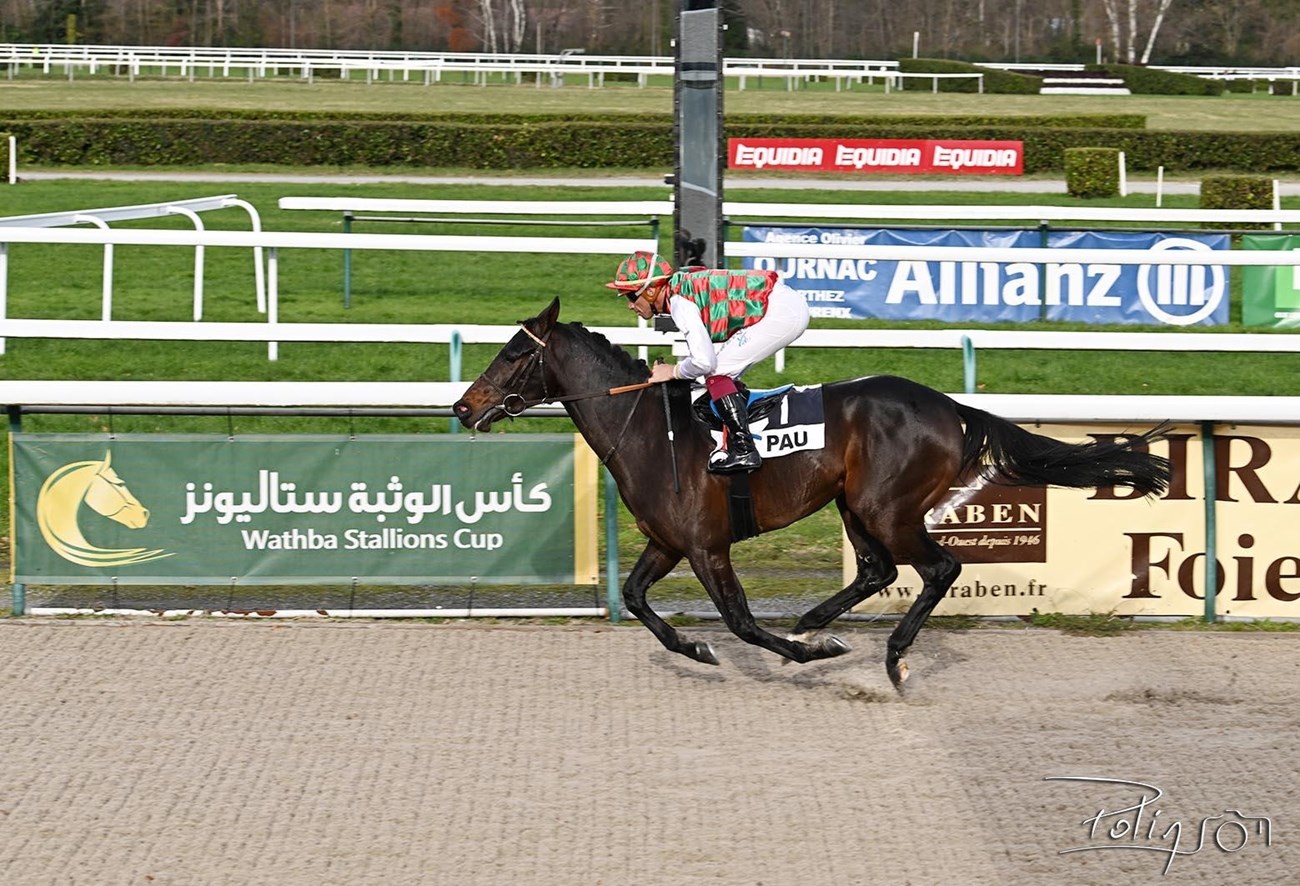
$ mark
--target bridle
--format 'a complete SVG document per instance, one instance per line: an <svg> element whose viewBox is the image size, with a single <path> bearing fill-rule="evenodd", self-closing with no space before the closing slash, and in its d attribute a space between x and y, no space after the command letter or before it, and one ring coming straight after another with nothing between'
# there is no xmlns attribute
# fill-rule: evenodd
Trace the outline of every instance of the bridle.
<svg viewBox="0 0 1300 886"><path fill-rule="evenodd" d="M533 372L539 369L544 369L544 357L548 344L546 340L539 337L521 322L521 329L536 345L528 356L527 363L513 370L509 378L502 384L489 377L486 372L480 377L503 398L497 407L506 415L512 418L522 414L529 407L549 402L558 402L550 397L544 370L541 374L543 397L536 400L527 400L519 393L531 379ZM512 398L516 405L512 409ZM507 387L512 387L516 390L510 391Z"/></svg>
<svg viewBox="0 0 1300 886"><path fill-rule="evenodd" d="M480 378L501 396L501 402L496 408L509 417L517 417L530 407L547 403L561 403L621 394L635 391L637 395L610 450L598 460L605 465L619 448L644 393L653 383L647 382L634 384L585 393L555 396L549 393L544 365L549 336L542 338L529 329L526 324L520 323L521 330L536 344L531 353L527 355L527 362L514 370L504 384L496 382L485 373ZM542 398L528 400L519 393L532 378L532 374L541 369ZM507 387L515 387L513 392Z"/></svg>

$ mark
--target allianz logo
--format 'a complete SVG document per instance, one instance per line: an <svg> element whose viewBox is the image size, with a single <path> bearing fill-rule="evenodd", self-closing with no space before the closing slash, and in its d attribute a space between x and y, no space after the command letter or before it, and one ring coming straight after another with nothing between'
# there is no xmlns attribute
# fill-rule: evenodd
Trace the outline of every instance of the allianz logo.
<svg viewBox="0 0 1300 886"><path fill-rule="evenodd" d="M1085 306L1097 309L1122 308L1134 285L1143 308L1156 320L1169 325L1191 325L1213 314L1228 296L1227 270L1222 265L1137 265L1132 284L1125 285L1125 264L1053 262L1049 263L974 261L937 261L798 258L782 259L756 258L753 265L801 281L855 281L885 288L884 303L901 304L911 301L921 305ZM1215 252L1208 244L1182 238L1169 238L1152 247L1152 252L1172 249Z"/></svg>

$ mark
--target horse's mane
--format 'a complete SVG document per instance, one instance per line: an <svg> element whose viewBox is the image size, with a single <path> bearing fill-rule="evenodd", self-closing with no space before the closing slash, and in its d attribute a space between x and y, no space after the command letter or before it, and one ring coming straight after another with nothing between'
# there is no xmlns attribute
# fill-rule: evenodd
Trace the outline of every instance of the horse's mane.
<svg viewBox="0 0 1300 886"><path fill-rule="evenodd" d="M591 349L616 367L632 373L637 373L639 377L644 377L649 371L645 361L634 357L623 348L610 342L603 334L587 328L579 320L559 324L571 331L575 337L590 343Z"/></svg>

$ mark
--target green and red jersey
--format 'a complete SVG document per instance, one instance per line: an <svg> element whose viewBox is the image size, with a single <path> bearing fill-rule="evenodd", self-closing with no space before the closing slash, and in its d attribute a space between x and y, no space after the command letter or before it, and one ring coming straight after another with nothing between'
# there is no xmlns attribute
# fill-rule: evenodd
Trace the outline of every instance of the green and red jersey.
<svg viewBox="0 0 1300 886"><path fill-rule="evenodd" d="M724 342L738 330L756 323L765 313L769 296L779 277L776 271L712 269L686 269L674 273L668 280L669 293L696 303L713 342Z"/></svg>

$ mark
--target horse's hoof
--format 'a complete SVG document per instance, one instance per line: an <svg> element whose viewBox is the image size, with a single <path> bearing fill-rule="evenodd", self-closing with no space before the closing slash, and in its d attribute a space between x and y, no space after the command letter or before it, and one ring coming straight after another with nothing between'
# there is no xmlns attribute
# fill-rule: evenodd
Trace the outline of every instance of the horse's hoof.
<svg viewBox="0 0 1300 886"><path fill-rule="evenodd" d="M719 666L720 662L709 643L701 641L696 641L686 645L683 651L687 656L701 663Z"/></svg>
<svg viewBox="0 0 1300 886"><path fill-rule="evenodd" d="M786 635L786 640L798 644L807 646L811 648L815 648L819 639L819 631L809 632L791 633ZM785 666L790 664L795 660L783 655L780 658L780 665Z"/></svg>
<svg viewBox="0 0 1300 886"><path fill-rule="evenodd" d="M819 639L814 648L818 651L819 657L825 658L838 657L853 650L845 641L834 635L828 635Z"/></svg>
<svg viewBox="0 0 1300 886"><path fill-rule="evenodd" d="M907 663L901 658L895 663L891 664L887 664L887 672L890 680L896 690L902 692L902 684L907 680L909 671Z"/></svg>

